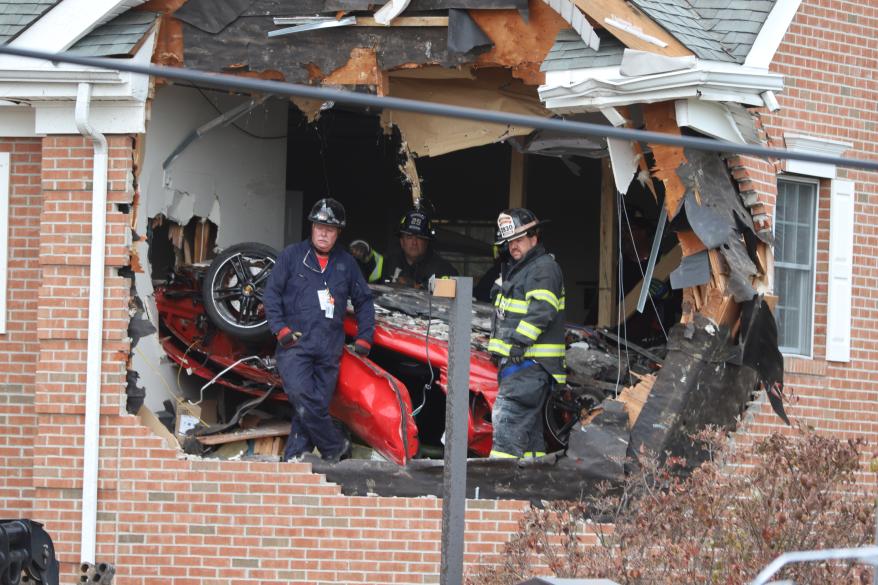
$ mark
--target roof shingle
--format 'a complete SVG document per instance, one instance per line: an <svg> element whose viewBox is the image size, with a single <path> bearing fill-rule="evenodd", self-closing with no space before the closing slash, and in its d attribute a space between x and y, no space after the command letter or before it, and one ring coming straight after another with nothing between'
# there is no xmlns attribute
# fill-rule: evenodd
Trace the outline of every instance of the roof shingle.
<svg viewBox="0 0 878 585"><path fill-rule="evenodd" d="M104 56L127 55L134 49L156 20L158 13L142 11L128 11L94 30L78 41L70 48L68 52L89 56Z"/></svg>
<svg viewBox="0 0 878 585"><path fill-rule="evenodd" d="M9 42L60 1L61 0L13 0L0 3L0 44L5 44Z"/></svg>

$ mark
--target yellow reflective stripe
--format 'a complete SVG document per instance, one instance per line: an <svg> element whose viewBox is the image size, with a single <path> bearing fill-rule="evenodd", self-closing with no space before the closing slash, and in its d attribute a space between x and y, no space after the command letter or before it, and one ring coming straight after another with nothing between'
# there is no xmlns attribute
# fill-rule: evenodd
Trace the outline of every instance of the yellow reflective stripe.
<svg viewBox="0 0 878 585"><path fill-rule="evenodd" d="M514 455L499 451L491 450L489 456L490 458L494 458L517 459L518 457Z"/></svg>
<svg viewBox="0 0 878 585"><path fill-rule="evenodd" d="M567 381L567 375L565 374L554 374L552 375L556 382L560 384L565 384Z"/></svg>
<svg viewBox="0 0 878 585"><path fill-rule="evenodd" d="M501 294L498 294L494 304L502 311L505 312L523 314L527 313L529 302L521 300L505 297Z"/></svg>
<svg viewBox="0 0 878 585"><path fill-rule="evenodd" d="M566 297L562 296L560 299L559 308L558 310L565 310L566 306Z"/></svg>
<svg viewBox="0 0 878 585"><path fill-rule="evenodd" d="M542 457L546 455L546 453L541 451L532 451L530 452L525 452L523 455L524 458L531 458Z"/></svg>
<svg viewBox="0 0 878 585"><path fill-rule="evenodd" d="M516 332L530 339L535 341L542 334L542 330L532 325L525 320L521 320L516 328Z"/></svg>
<svg viewBox="0 0 878 585"><path fill-rule="evenodd" d="M560 302L557 296L552 292L546 289L537 289L526 292L525 296L526 300L532 298L546 302L554 307L556 311L560 309Z"/></svg>
<svg viewBox="0 0 878 585"><path fill-rule="evenodd" d="M380 277L382 273L383 269L383 263L384 259L382 255L374 251L372 253L374 258L376 258L376 265L372 272L368 278L368 282L373 282L377 281Z"/></svg>
<svg viewBox="0 0 878 585"><path fill-rule="evenodd" d="M496 338L491 338L488 343L487 350L492 353L496 353L504 356L508 356L512 345L501 340Z"/></svg>
<svg viewBox="0 0 878 585"><path fill-rule="evenodd" d="M565 357L565 344L534 344L525 350L525 357Z"/></svg>

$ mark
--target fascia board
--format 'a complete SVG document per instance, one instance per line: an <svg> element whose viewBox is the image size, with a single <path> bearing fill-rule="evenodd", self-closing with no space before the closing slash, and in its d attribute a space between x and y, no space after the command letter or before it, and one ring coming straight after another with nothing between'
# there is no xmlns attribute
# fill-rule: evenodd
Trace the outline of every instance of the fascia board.
<svg viewBox="0 0 878 585"><path fill-rule="evenodd" d="M3 137L36 137L40 135L35 132L35 109L29 106L23 105L2 105L0 108L0 126Z"/></svg>
<svg viewBox="0 0 878 585"><path fill-rule="evenodd" d="M130 102L126 103L114 102L102 103L98 101L93 101L90 108L89 123L99 132L105 134L120 134L145 133L145 126L146 102ZM37 134L78 134L74 112L75 102L60 102L39 104L35 109L36 114L34 127Z"/></svg>
<svg viewBox="0 0 878 585"><path fill-rule="evenodd" d="M598 96L586 98L579 96L562 97L549 99L544 103L547 109L560 114L593 112L608 107L614 107L635 104L655 103L695 97L699 94L696 89L691 87L685 87L669 90L622 96Z"/></svg>
<svg viewBox="0 0 878 585"><path fill-rule="evenodd" d="M676 100L675 105L676 120L679 127L688 127L708 136L740 144L746 143L730 114L724 105L712 102L703 101L698 99L691 99L687 100Z"/></svg>
<svg viewBox="0 0 878 585"><path fill-rule="evenodd" d="M710 101L731 101L753 106L763 106L764 102L760 95L766 91L780 92L783 88L783 76L764 70L705 61L699 63L695 69L662 73L648 76L628 77L621 76L617 67L561 72L569 75L547 76L546 83L538 88L538 95L548 108L554 111L569 111L576 108L580 111L593 111L602 107L640 103L650 103L672 99L680 99L700 95L702 99Z"/></svg>
<svg viewBox="0 0 878 585"><path fill-rule="evenodd" d="M777 0L750 49L744 63L747 66L768 69L774 56L801 4L801 0Z"/></svg>

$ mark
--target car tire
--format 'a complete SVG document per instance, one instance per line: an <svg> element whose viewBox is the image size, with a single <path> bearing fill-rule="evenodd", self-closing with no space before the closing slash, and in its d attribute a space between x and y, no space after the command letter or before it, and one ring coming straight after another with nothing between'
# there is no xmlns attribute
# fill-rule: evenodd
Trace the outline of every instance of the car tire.
<svg viewBox="0 0 878 585"><path fill-rule="evenodd" d="M202 287L203 301L206 313L211 321L218 329L243 341L257 341L266 339L271 335L265 314L262 297L267 283L268 277L276 262L278 254L274 248L264 244L248 242L235 245L224 250L213 259L203 280Z"/></svg>

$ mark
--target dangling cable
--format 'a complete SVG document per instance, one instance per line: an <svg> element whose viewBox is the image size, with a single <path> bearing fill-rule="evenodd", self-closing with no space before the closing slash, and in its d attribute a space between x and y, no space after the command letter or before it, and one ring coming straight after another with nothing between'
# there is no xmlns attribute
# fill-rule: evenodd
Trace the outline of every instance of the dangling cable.
<svg viewBox="0 0 878 585"><path fill-rule="evenodd" d="M428 383L423 386L422 395L422 402L412 413L413 418L419 413L425 405L427 392L431 390L435 377L431 362L430 363L429 348L430 345L429 340L430 330L432 319L432 293L429 289L429 284L428 286L427 295L428 305L427 326L425 336L425 349L427 365L430 373L430 379Z"/></svg>

